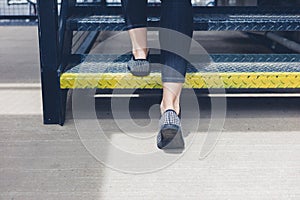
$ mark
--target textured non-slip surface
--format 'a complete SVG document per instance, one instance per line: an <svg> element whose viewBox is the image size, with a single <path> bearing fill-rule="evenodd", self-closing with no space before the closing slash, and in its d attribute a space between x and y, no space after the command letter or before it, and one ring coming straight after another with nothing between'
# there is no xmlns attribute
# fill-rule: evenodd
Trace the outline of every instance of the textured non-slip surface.
<svg viewBox="0 0 300 200"><path fill-rule="evenodd" d="M236 15L214 14L211 15L196 15L194 18L194 29L197 30L220 31L300 31L300 15ZM69 27L74 30L89 30L87 31L95 30L104 31L102 30L118 31L126 29L125 21L122 17L117 15L113 16L99 15L93 15L95 16L71 17L68 21ZM148 20L149 26L159 26L159 17L149 17Z"/></svg>
<svg viewBox="0 0 300 200"><path fill-rule="evenodd" d="M262 72L300 72L300 54L231 54L220 54L218 55L202 55L207 62L203 63L199 62L192 63L193 66L189 65L187 71L192 73L193 72ZM130 55L103 55L99 54L97 55L87 55L83 57L82 63L66 71L65 73L128 73L127 63L130 59ZM160 72L160 68L155 68L155 63L152 72ZM153 60L157 60L157 56L153 56Z"/></svg>
<svg viewBox="0 0 300 200"><path fill-rule="evenodd" d="M294 55L211 55L211 59L206 56L207 63L194 63L188 67L185 87L194 88L300 88L300 69L299 54ZM129 56L95 55L89 55L84 57L82 63L66 71L61 77L61 88L108 88L112 89L117 88L161 88L160 68L153 64L152 70L150 75L142 78L132 76L127 68L127 62L130 58Z"/></svg>

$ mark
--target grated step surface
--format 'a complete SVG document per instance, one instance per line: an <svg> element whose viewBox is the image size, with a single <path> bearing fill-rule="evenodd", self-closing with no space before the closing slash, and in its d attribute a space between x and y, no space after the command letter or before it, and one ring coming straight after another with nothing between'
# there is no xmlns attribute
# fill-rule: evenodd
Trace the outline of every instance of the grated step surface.
<svg viewBox="0 0 300 200"><path fill-rule="evenodd" d="M300 15L278 15L268 14L264 15L260 14L251 15L247 14L244 15L240 14L206 14L204 15L195 15L194 20L194 29L204 31L300 31ZM85 31L119 31L126 30L125 20L122 16L118 15L95 15L91 16L75 16L68 19L68 24L70 29L74 30ZM160 17L148 17L148 26L155 27L159 26Z"/></svg>
<svg viewBox="0 0 300 200"><path fill-rule="evenodd" d="M186 82L184 87L189 88L300 88L300 54L278 55L268 55L252 54L254 55L240 54L234 55L230 54L226 55L221 55L210 55L210 62L201 63L197 62L190 64L187 71ZM82 58L82 62L66 71L61 75L60 84L62 89L87 88L113 89L118 88L154 89L162 87L160 69L154 62L152 65L152 70L150 75L146 77L133 77L128 70L126 64L129 59L128 55L117 56L109 55L87 55ZM158 56L152 56L151 60L156 61Z"/></svg>

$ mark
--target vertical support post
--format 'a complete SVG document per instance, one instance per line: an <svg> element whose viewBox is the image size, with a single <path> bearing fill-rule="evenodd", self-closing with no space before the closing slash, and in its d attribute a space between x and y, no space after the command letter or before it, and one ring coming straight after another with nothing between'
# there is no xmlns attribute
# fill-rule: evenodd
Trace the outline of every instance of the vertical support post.
<svg viewBox="0 0 300 200"><path fill-rule="evenodd" d="M73 32L72 30L68 30L66 26L67 26L67 19L70 15L71 9L75 6L76 2L76 0L62 0L61 5L60 17L59 22L59 32L60 56L61 65L60 69L61 73L64 69L66 64L66 61L69 57L72 52L72 46Z"/></svg>
<svg viewBox="0 0 300 200"><path fill-rule="evenodd" d="M42 86L43 106L43 114L44 124L58 124L63 125L64 121L63 108L64 104L62 100L63 93L60 88L60 79L59 75L58 70L60 64L59 55L59 44L58 19L57 0L37 0L38 9L39 29L39 39L40 55L41 77Z"/></svg>

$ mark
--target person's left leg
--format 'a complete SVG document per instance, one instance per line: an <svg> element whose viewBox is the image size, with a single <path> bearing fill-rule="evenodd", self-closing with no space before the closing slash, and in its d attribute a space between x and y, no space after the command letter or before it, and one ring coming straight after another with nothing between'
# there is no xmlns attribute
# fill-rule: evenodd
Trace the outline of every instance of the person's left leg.
<svg viewBox="0 0 300 200"><path fill-rule="evenodd" d="M132 52L135 59L146 59L148 54L147 41L147 28L136 28L128 30L129 35L130 35L132 47Z"/></svg>
<svg viewBox="0 0 300 200"><path fill-rule="evenodd" d="M122 4L123 12L127 26L128 32L130 36L132 45L132 52L135 58L138 59L146 59L147 53L147 20L147 0L121 0Z"/></svg>
<svg viewBox="0 0 300 200"><path fill-rule="evenodd" d="M150 65L147 59L148 54L147 41L147 4L147 0L122 0L122 6L129 35L130 35L132 47L132 57L128 64L128 68L133 75L140 76L147 76L150 72Z"/></svg>

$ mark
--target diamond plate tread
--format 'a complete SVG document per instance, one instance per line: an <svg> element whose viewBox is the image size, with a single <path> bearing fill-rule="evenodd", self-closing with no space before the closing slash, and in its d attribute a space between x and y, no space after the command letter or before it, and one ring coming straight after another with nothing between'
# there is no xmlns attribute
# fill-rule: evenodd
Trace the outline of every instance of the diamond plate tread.
<svg viewBox="0 0 300 200"><path fill-rule="evenodd" d="M189 66L185 86L187 88L300 88L300 54L293 55L249 55L247 58L247 55L211 55L212 63L203 63L195 67ZM87 55L82 63L68 70L61 75L60 84L62 89L71 88L69 89L80 88L94 88L109 89L122 88L126 89L133 88L149 89L153 88L161 88L161 77L159 69L154 69L148 77L134 77L127 71L126 62L129 58L128 56L94 55Z"/></svg>
<svg viewBox="0 0 300 200"><path fill-rule="evenodd" d="M206 15L195 15L194 20L194 30L211 31L300 31L300 15L257 15L217 14L213 14L209 15L205 14ZM92 16L72 17L68 19L68 24L70 29L74 30L85 31L121 31L126 29L125 21L122 16L114 15L115 16L101 15L94 15ZM148 22L149 26L159 26L159 17L148 17Z"/></svg>
<svg viewBox="0 0 300 200"><path fill-rule="evenodd" d="M204 73L206 74L200 73L187 74L184 87L187 88L203 89L210 88L242 89L252 88L253 89L264 89L271 88L269 89L279 88L283 89L288 88L300 88L300 72L295 73ZM135 77L128 73L109 73L105 74L64 74L61 78L61 89L81 89L88 88L111 89L158 89L162 88L161 78L159 73L152 73L150 76L141 78L139 77Z"/></svg>
<svg viewBox="0 0 300 200"><path fill-rule="evenodd" d="M213 61L214 62L300 62L300 54L213 54L209 55Z"/></svg>
<svg viewBox="0 0 300 200"><path fill-rule="evenodd" d="M194 55L190 57L193 61L193 65L188 65L187 72L193 73L198 72L264 72L300 72L300 66L299 68L300 58L300 54L214 54L210 55L201 55L202 57ZM80 64L68 70L66 73L130 73L127 69L126 63L129 61L130 57L129 55L106 55L94 54L92 55L87 55L83 56ZM159 62L159 55L150 55L150 63L155 63ZM155 67L155 64L152 64L152 72L160 72L159 68ZM200 63L199 60L205 60L205 63ZM199 58L197 62L197 57L201 57Z"/></svg>

